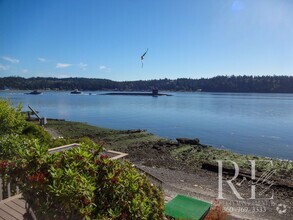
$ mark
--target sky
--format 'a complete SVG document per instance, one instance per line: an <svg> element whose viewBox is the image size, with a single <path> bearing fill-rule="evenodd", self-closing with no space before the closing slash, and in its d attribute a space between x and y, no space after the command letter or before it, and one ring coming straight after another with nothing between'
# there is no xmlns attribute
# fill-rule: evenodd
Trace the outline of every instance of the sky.
<svg viewBox="0 0 293 220"><path fill-rule="evenodd" d="M208 78L219 75L286 75L293 76L293 0L146 0L0 0L0 77L10 76L33 77L56 77L60 78L71 77L104 78L118 81L131 80L143 80L168 78L172 79L181 78ZM140 57L148 49L142 69Z"/></svg>

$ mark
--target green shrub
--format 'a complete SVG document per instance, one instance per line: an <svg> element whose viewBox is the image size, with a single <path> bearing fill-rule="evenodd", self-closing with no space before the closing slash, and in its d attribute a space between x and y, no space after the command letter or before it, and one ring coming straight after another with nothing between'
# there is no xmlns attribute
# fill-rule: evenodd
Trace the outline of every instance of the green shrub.
<svg viewBox="0 0 293 220"><path fill-rule="evenodd" d="M19 157L19 152L35 145L38 141L38 140L29 139L26 137L21 135L15 134L8 134L0 136L0 159L4 160L9 159L14 159L15 157Z"/></svg>
<svg viewBox="0 0 293 220"><path fill-rule="evenodd" d="M1 161L9 165L6 170L7 174L17 180L24 197L32 206L36 214L39 219L129 219L163 219L163 200L161 192L148 181L145 177L140 175L129 163L109 160L106 156L100 156L101 147L92 144L83 144L79 147L51 155L48 153L48 149L40 146L38 142L34 142L26 150L20 149L18 158L13 161Z"/></svg>
<svg viewBox="0 0 293 220"><path fill-rule="evenodd" d="M75 142L75 140L64 138L55 138L57 139L52 139L50 143L50 148L60 147L61 146L70 144Z"/></svg>
<svg viewBox="0 0 293 220"><path fill-rule="evenodd" d="M21 134L25 125L26 125L25 117L21 112L22 107L20 103L17 108L12 107L9 102L10 101L6 100L0 99L0 135L9 134Z"/></svg>
<svg viewBox="0 0 293 220"><path fill-rule="evenodd" d="M131 164L126 162L122 164L116 161L112 161L104 158L101 158L96 160L99 166L97 167L96 178L95 202L96 206L94 218L97 219L101 219L105 218L114 219L163 219L163 213L162 213L164 201L163 201L161 192L148 181L146 177L139 174L136 169L133 168Z"/></svg>
<svg viewBox="0 0 293 220"><path fill-rule="evenodd" d="M27 123L24 129L23 128L22 134L28 137L29 138L35 139L39 139L40 142L43 143L47 145L51 143L51 139L52 139L50 135L40 126L32 123Z"/></svg>

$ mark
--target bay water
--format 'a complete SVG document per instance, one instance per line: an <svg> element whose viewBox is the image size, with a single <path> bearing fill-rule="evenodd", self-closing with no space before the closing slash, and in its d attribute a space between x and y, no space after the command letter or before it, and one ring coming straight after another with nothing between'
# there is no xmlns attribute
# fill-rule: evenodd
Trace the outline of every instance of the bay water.
<svg viewBox="0 0 293 220"><path fill-rule="evenodd" d="M68 92L58 92L46 91L41 95L26 95L24 91L8 91L0 91L0 97L9 99L14 106L22 102L24 112L29 110L27 106L30 105L39 112L42 117L64 119L70 121L78 121L101 127L116 129L146 129L150 132L162 137L173 139L180 137L193 138L199 138L202 143L244 154L248 154L293 160L293 94L261 94L241 93L165 92L173 96L161 96L157 97L147 96L107 96L104 91L88 92L84 91L81 95L73 95Z"/></svg>

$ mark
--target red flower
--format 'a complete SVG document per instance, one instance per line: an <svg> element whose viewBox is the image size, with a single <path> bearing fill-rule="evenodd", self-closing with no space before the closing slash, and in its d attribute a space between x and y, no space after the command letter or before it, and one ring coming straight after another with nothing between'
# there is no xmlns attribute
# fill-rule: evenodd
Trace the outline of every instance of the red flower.
<svg viewBox="0 0 293 220"><path fill-rule="evenodd" d="M8 163L6 161L2 161L0 164L0 166L3 170L4 169L7 167Z"/></svg>
<svg viewBox="0 0 293 220"><path fill-rule="evenodd" d="M27 176L28 180L32 182L43 183L45 182L45 174L41 172L37 172L37 173L30 175Z"/></svg>
<svg viewBox="0 0 293 220"><path fill-rule="evenodd" d="M128 219L128 213L127 212L123 212L121 217L123 218L121 219Z"/></svg>
<svg viewBox="0 0 293 220"><path fill-rule="evenodd" d="M117 177L113 177L111 180L112 183L117 183L118 182L118 178Z"/></svg>
<svg viewBox="0 0 293 220"><path fill-rule="evenodd" d="M95 162L96 165L100 165L101 163L101 162L98 158Z"/></svg>
<svg viewBox="0 0 293 220"><path fill-rule="evenodd" d="M100 158L103 159L107 159L110 158L106 155L101 155Z"/></svg>
<svg viewBox="0 0 293 220"><path fill-rule="evenodd" d="M90 199L86 198L83 200L83 204L86 206L90 205L91 201Z"/></svg>

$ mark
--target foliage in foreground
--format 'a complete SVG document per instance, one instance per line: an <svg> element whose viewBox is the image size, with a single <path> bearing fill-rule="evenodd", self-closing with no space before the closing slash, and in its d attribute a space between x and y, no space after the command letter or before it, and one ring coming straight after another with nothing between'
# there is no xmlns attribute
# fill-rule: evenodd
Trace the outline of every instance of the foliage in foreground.
<svg viewBox="0 0 293 220"><path fill-rule="evenodd" d="M22 106L19 104L17 108L11 107L9 101L7 100L1 100L0 98L0 135L9 134L18 134L22 133L23 129L25 126L26 122L24 117L25 117L21 112Z"/></svg>
<svg viewBox="0 0 293 220"><path fill-rule="evenodd" d="M128 219L163 219L163 200L161 192L155 187L150 184L146 177L142 176L128 163L124 163L110 160L105 156L99 154L101 149L98 145L94 147L84 144L80 147L52 155L36 141L28 148L19 150L19 157L13 160L1 160L1 174L7 174L8 178L17 180L16 184L20 186L24 197L32 206L36 212L37 216L42 219Z"/></svg>

